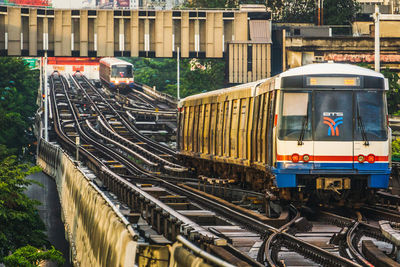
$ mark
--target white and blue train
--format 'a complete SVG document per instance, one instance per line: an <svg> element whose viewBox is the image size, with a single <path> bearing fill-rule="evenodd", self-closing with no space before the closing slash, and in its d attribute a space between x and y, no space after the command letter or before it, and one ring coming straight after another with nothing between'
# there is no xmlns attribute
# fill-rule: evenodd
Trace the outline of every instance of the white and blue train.
<svg viewBox="0 0 400 267"><path fill-rule="evenodd" d="M111 89L117 90L121 93L126 93L130 91L130 88L134 88L134 80L133 65L130 63L120 59L110 57L106 58L102 58L100 61L100 79L104 85Z"/></svg>
<svg viewBox="0 0 400 267"><path fill-rule="evenodd" d="M196 168L200 174L234 178L241 187L259 190L277 191L283 200L306 199L313 195L321 199L331 199L344 201L351 198L363 199L375 189L388 187L391 166L390 147L391 137L388 121L386 94L389 84L381 73L349 64L324 63L308 65L288 70L274 77L255 82L188 97L179 102L179 129L178 142L180 154L185 161Z"/></svg>

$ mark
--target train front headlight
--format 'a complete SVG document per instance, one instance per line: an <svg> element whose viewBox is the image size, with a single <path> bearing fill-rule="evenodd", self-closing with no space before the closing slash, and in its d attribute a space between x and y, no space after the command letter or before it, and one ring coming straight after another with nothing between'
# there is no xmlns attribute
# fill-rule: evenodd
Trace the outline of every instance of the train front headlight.
<svg viewBox="0 0 400 267"><path fill-rule="evenodd" d="M375 156L373 154L369 154L367 157L367 161L370 163L374 163L375 161Z"/></svg>
<svg viewBox="0 0 400 267"><path fill-rule="evenodd" d="M365 161L365 156L363 155L358 155L358 158L357 158L360 163L366 162Z"/></svg>
<svg viewBox="0 0 400 267"><path fill-rule="evenodd" d="M310 156L308 154L304 154L306 155L303 155L303 160L306 164L310 159Z"/></svg>
<svg viewBox="0 0 400 267"><path fill-rule="evenodd" d="M300 158L299 154L295 153L293 154L292 154L291 158L292 162L296 163L299 162Z"/></svg>

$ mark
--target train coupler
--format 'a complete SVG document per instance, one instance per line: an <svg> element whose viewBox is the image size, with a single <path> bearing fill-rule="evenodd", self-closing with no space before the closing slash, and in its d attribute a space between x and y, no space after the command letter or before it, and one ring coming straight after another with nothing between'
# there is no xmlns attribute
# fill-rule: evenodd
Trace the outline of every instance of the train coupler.
<svg viewBox="0 0 400 267"><path fill-rule="evenodd" d="M336 178L324 177L320 177L316 179L316 189L321 190L331 190L339 194L340 196L340 194L339 190L348 189L352 188L351 187L351 182L350 178Z"/></svg>

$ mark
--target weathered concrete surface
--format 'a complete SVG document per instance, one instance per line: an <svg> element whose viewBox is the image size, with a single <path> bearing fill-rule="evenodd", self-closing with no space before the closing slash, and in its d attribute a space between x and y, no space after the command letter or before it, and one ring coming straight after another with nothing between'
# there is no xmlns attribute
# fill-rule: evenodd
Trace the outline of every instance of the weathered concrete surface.
<svg viewBox="0 0 400 267"><path fill-rule="evenodd" d="M51 244L58 250L62 252L66 260L66 264L63 266L72 266L70 260L69 245L65 237L65 232L64 225L61 219L61 208L56 186L55 180L42 172L28 176L28 179L42 183L43 187L35 184L31 184L26 191L27 196L33 199L40 201L42 204L38 206L39 214L46 226L46 233Z"/></svg>
<svg viewBox="0 0 400 267"><path fill-rule="evenodd" d="M118 210L90 180L59 147L50 144L41 139L39 142L38 157L37 163L41 166L44 172L54 177L57 185L57 189L61 202L62 212L72 252L74 265L81 266L134 266L136 257L137 241L135 241L138 237L127 220L120 214Z"/></svg>

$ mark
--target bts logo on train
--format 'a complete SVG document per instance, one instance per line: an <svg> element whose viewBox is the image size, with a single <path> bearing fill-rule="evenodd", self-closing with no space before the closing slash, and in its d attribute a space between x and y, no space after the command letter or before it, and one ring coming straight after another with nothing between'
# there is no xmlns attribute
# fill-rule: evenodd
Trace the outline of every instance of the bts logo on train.
<svg viewBox="0 0 400 267"><path fill-rule="evenodd" d="M324 120L324 122L323 123L328 125L329 126L328 131L328 136L339 136L339 127L337 127L341 124L343 124L343 112L323 112Z"/></svg>

